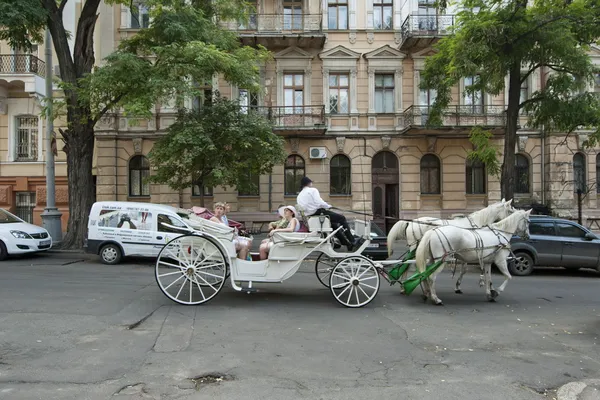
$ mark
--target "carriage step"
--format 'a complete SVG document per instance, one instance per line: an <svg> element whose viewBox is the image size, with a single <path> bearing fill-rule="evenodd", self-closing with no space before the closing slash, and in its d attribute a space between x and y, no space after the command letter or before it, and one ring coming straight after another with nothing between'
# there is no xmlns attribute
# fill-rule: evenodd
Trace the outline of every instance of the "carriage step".
<svg viewBox="0 0 600 400"><path fill-rule="evenodd" d="M242 287L242 292L249 293L247 294L254 293L258 292L258 289L254 288L246 288Z"/></svg>

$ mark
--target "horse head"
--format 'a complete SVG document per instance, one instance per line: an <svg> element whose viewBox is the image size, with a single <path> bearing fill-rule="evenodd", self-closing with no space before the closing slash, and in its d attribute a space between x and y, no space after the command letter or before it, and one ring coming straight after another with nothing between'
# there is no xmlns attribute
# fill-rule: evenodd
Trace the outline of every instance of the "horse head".
<svg viewBox="0 0 600 400"><path fill-rule="evenodd" d="M530 215L533 209L530 209L526 211L518 211L520 217L517 221L517 226L514 234L519 236L525 240L529 240L529 231Z"/></svg>

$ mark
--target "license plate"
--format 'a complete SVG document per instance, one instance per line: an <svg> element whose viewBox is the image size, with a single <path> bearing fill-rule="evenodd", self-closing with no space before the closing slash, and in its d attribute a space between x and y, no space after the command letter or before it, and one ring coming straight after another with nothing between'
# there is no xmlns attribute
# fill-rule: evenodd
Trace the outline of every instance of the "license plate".
<svg viewBox="0 0 600 400"><path fill-rule="evenodd" d="M379 248L379 243L372 243L368 245L367 248Z"/></svg>
<svg viewBox="0 0 600 400"><path fill-rule="evenodd" d="M51 244L51 241L49 240L42 240L44 241L40 241L39 245L42 246L47 246Z"/></svg>

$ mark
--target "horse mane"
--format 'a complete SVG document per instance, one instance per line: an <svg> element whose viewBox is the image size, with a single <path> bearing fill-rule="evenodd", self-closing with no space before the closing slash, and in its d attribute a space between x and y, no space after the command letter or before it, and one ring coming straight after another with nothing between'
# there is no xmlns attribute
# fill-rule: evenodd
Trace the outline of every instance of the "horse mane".
<svg viewBox="0 0 600 400"><path fill-rule="evenodd" d="M493 209L497 206L501 206L504 204L500 203L494 203L480 210L478 210L470 214L469 217L472 219L480 226L484 225L489 219L491 215Z"/></svg>
<svg viewBox="0 0 600 400"><path fill-rule="evenodd" d="M503 231L510 232L511 227L512 228L516 228L516 226L513 226L518 219L522 218L525 212L526 211L518 210L506 218L493 224L492 223L492 227Z"/></svg>

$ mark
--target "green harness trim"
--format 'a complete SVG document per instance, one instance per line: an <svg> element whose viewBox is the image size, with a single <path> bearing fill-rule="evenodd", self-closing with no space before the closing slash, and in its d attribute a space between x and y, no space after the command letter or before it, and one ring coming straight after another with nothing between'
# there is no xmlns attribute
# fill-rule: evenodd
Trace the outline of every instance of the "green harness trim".
<svg viewBox="0 0 600 400"><path fill-rule="evenodd" d="M390 279L390 284L393 284L399 281L402 275L407 271L410 266L410 263L405 262L401 264L395 264L392 268L387 274ZM416 249L409 251L404 258L405 261L414 260L416 253Z"/></svg>
<svg viewBox="0 0 600 400"><path fill-rule="evenodd" d="M442 259L428 266L425 271L416 273L407 279L406 281L402 282L402 287L403 285L405 295L410 295L414 290L418 286L419 286L422 281L426 279L436 271L446 260Z"/></svg>

